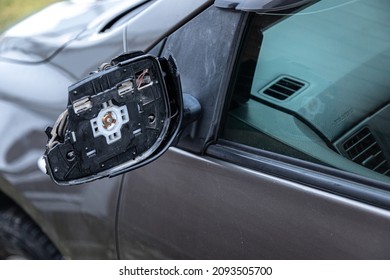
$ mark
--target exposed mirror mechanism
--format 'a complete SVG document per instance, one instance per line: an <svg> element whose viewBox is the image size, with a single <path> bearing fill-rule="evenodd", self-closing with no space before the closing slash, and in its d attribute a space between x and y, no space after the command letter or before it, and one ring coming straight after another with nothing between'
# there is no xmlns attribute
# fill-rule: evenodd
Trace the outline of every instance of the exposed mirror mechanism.
<svg viewBox="0 0 390 280"><path fill-rule="evenodd" d="M125 54L113 59L111 63L102 65L97 72L69 87L69 100L67 108L59 117L53 127L46 130L49 139L43 159L46 164L46 171L57 184L64 185L78 184L109 176L115 176L136 168L153 160L165 152L175 137L181 124L183 105L179 77L173 57L167 60L137 52Z"/></svg>

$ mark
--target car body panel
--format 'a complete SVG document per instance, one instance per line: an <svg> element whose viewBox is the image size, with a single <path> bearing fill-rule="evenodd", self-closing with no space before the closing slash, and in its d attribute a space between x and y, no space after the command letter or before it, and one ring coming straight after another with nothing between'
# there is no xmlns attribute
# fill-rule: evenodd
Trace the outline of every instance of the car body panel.
<svg viewBox="0 0 390 280"><path fill-rule="evenodd" d="M390 211L332 191L314 184L315 169L322 174L322 179L337 188L361 186L369 187L369 181L356 182L347 176L328 175L325 168L300 169L300 176L286 172L294 162L281 159L276 166L257 160L255 155L241 152L240 161L216 155L214 147L217 140L228 89L248 14L242 12L210 6L212 2L204 0L190 1L161 0L148 2L147 6L131 15L127 22L103 33L95 32L100 25L95 22L85 31L42 63L32 64L0 60L0 107L3 117L0 127L2 138L0 149L0 202L4 194L21 207L43 230L66 258L83 259L187 259L379 259L390 258ZM124 51L139 50L161 52L162 56L175 55L182 78L183 93L195 96L203 107L201 119L185 128L177 148L170 148L167 153L153 163L125 175L73 187L59 187L37 169L37 159L43 154L46 138L43 131L66 106L67 85L86 76L103 62L107 62ZM251 164L260 164L261 169L248 165L244 158L251 158Z"/></svg>
<svg viewBox="0 0 390 280"><path fill-rule="evenodd" d="M139 170L126 174L120 199L118 222L119 256L125 259L175 258L216 259L313 259L388 258L387 237L390 220L388 211L321 190L315 185L311 185L313 173L301 168L301 178L283 171L290 167L282 161L275 165L268 165L259 161L263 170L273 169L274 174L246 166L245 158L252 158L251 154L241 153L244 159L232 164L233 160L222 157L216 158L211 144L205 152L206 156L199 154L215 134L224 102L229 72L237 46L212 46L212 41L219 42L220 36L229 41L239 37L242 27L239 23L242 18L228 10L224 11L211 7L168 38L162 53L174 53L181 73L183 92L190 93L199 98L202 108L202 118L198 123L197 134L182 139L178 144L181 149L172 148L159 160ZM365 193L370 186L360 186L355 182L324 175L323 180L337 188L359 188ZM200 22L207 22L213 17L217 27L204 28ZM205 62L196 69L188 67L192 60ZM202 38L195 42L187 43L189 34ZM231 32L218 31L218 26L223 26ZM224 69L224 75L218 76L219 69ZM198 36L202 29L204 36ZM214 53L215 48L219 50L218 54Z"/></svg>
<svg viewBox="0 0 390 280"><path fill-rule="evenodd" d="M150 50L168 35L212 3L208 0L186 1L163 0L165 1L153 1L144 9L133 17L124 25L104 33L90 35L73 41L62 50L60 55L53 57L51 63L58 65L77 79L83 78L92 70L96 69L101 63L109 61L114 57L124 52L141 50L147 52ZM75 67L73 57L83 57L82 62ZM173 7L178 10L169 17L164 17Z"/></svg>
<svg viewBox="0 0 390 280"><path fill-rule="evenodd" d="M37 160L43 153L46 140L44 129L53 124L56 116L65 109L67 86L96 69L103 62L108 61L123 52L123 26L95 38L85 38L57 53L55 57L61 56L66 62L60 59L52 59L43 63L35 64L19 62L14 63L6 59L0 59L0 68L2 72L0 83L0 109L5 117L0 126L0 131L4 136L0 152L0 190L24 209L27 214L31 216L59 249L66 258L89 259L117 259L115 235L116 207L120 188L121 176L75 187L66 188L57 186L44 174L38 169ZM142 40L134 48L144 50L150 49L167 34L191 18L208 5L211 1L186 1L180 4L180 9L169 21L162 17L161 9L169 9L173 6L178 6L176 1L156 1L155 5L148 6L148 11L142 17L131 20L127 25L130 31L128 39L131 43L135 37ZM145 29L137 28L139 23L143 23L144 28L154 30L153 35L144 32ZM74 53L79 58L77 62L79 72L75 71ZM69 60L69 50L73 58ZM143 39L147 35L147 39Z"/></svg>
<svg viewBox="0 0 390 280"><path fill-rule="evenodd" d="M11 101L0 100L0 110L3 115L3 120L0 125L0 132L3 136L0 148L0 190L19 205L35 220L61 251L66 258L116 258L115 237L115 221L116 205L119 193L120 178L106 180L84 185L80 188L63 188L55 184L37 168L37 160L42 154L42 148L46 142L46 137L42 131L51 120L50 116L40 113L33 109L26 110L24 102Z"/></svg>
<svg viewBox="0 0 390 280"><path fill-rule="evenodd" d="M128 1L118 0L112 0L108 1L68 1L55 3L17 24L3 33L0 39L0 57L4 59L21 62L37 63L45 61L55 54L57 51L76 38L84 31L89 29L93 29L98 32L125 11L129 11L147 1L144 0Z"/></svg>
<svg viewBox="0 0 390 280"><path fill-rule="evenodd" d="M142 258L248 259L386 259L390 257L389 237L390 221L390 213L381 209L311 188L303 185L255 171L209 157L201 157L172 147L166 154L152 164L130 173L125 176L119 216L119 227L118 231L120 256L125 259ZM201 173L202 183L198 184Z"/></svg>
<svg viewBox="0 0 390 280"><path fill-rule="evenodd" d="M19 106L24 106L29 111L33 111L38 114L49 118L44 125L49 125L51 120L55 119L58 114L64 110L64 105L67 101L66 91L68 87L73 80L71 76L67 75L62 69L51 64L27 65L0 60L0 68L4 73L1 79L0 86L0 101L6 101ZM46 93L50 87L50 94Z"/></svg>

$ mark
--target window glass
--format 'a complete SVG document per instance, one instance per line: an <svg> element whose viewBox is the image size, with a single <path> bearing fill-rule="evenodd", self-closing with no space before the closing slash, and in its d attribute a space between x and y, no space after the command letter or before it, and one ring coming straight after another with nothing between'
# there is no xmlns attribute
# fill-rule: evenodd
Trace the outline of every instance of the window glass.
<svg viewBox="0 0 390 280"><path fill-rule="evenodd" d="M252 16L240 53L232 86L232 96L222 135L225 139L342 169L369 177L389 181L390 169L390 6L389 0L361 0L357 1L323 0L289 15L271 14L257 14Z"/></svg>

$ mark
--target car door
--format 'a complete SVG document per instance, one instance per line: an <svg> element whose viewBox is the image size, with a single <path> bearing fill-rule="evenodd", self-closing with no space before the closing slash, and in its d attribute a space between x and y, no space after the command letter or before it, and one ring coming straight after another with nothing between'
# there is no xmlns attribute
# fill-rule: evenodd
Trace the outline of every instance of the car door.
<svg viewBox="0 0 390 280"><path fill-rule="evenodd" d="M389 121L386 109L388 94L378 94L370 112L359 110L362 105L340 99L335 93L358 91L363 86L388 89L388 82L375 74L378 68L388 74L386 63L373 67L386 53L387 42L383 42L384 25L377 22L372 26L373 18L388 22L383 11L389 6L384 2L379 0L370 5L366 0L338 11L334 1L321 1L302 10L293 9L276 14L261 14L211 7L185 25L168 38L162 54L172 53L176 58L181 75L183 92L195 96L202 104L202 116L198 121L185 129L176 148L170 148L168 152L153 163L125 175L121 189L117 229L119 257L125 259L144 258L249 259L376 259L389 257L390 202L389 181L385 171L379 172L368 165L375 155L369 155L366 160L358 161L342 150L356 133ZM350 50L356 51L356 57L360 57L357 48L350 49L346 45L331 44L335 48L330 51L326 42L344 42L339 36L348 34L370 36L364 33L352 33L351 26L357 18L376 31L377 41L370 41L380 47L362 62L351 63ZM274 96L262 94L282 79L282 88L289 82L300 85L300 94L293 97L296 103L284 103ZM381 129L370 129L383 140L368 145L381 147L386 165L388 126ZM362 72L367 70L376 80L361 84ZM336 66L330 65L340 48L344 48ZM360 92L357 99L367 102L367 96ZM309 64L291 58L304 57ZM347 109L342 106L343 102L354 105ZM323 34L318 30L332 30ZM308 19L303 16L316 14ZM307 65L319 65L316 69ZM300 73L304 78L294 77Z"/></svg>

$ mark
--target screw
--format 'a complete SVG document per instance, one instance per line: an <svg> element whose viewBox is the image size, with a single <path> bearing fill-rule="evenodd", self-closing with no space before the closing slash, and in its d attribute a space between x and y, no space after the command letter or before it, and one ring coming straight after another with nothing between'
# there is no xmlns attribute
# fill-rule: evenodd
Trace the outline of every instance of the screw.
<svg viewBox="0 0 390 280"><path fill-rule="evenodd" d="M149 123L153 123L155 120L155 115L151 114L148 116L148 119Z"/></svg>
<svg viewBox="0 0 390 280"><path fill-rule="evenodd" d="M73 151L69 151L66 155L67 160L69 161L73 161L75 158L75 152Z"/></svg>

